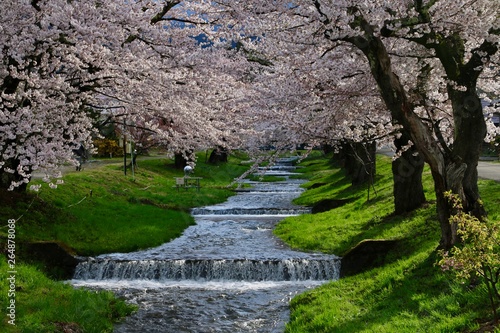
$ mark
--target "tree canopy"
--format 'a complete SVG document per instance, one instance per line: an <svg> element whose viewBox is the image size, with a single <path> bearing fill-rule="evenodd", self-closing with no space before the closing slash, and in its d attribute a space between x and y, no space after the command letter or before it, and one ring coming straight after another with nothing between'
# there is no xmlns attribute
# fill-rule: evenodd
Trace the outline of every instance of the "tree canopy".
<svg viewBox="0 0 500 333"><path fill-rule="evenodd" d="M451 209L444 198L444 191L451 190L459 195L468 211L479 217L484 215L477 187L477 164L483 143L492 127L483 109L483 101L495 97L498 90L498 75L500 28L499 3L492 1L409 1L341 1L299 0L294 2L280 1L215 1L221 17L233 17L229 31L235 32L232 38L241 38L241 43L262 53L273 63L281 62L294 79L305 82L310 91L321 95L327 89L330 98L318 98L324 108L338 116L334 127L323 127L342 137L346 135L337 119L343 119L350 129L357 129L356 121L343 114L341 110L348 108L365 129L372 124L387 125L389 116L391 125L401 127L399 133L405 140L398 142L397 149L402 152L410 146L429 164L433 175L438 203L437 207L443 235L442 246L448 247L456 241L456 230L448 224ZM358 102L370 98L368 103L362 106L344 102L346 89L352 96L358 91L363 97L353 97ZM322 132L318 137L330 135ZM368 94L376 89L378 94ZM368 105L375 105L372 111Z"/></svg>
<svg viewBox="0 0 500 333"><path fill-rule="evenodd" d="M67 161L76 162L71 150L82 145L90 148L95 131L92 116L97 115L104 122L114 121L120 126L139 128L150 133L150 139L166 146L172 152L193 150L218 145L240 145L240 133L236 133L245 121L244 117L235 105L246 96L242 92L245 85L238 77L245 73L230 70L240 61L222 48L206 48L196 37L203 33L206 22L199 17L192 17L193 9L176 1L159 2L141 1L55 1L6 1L0 9L2 21L0 41L1 52L0 75L0 178L3 189L25 188L33 171L45 171L47 183L56 174L58 166ZM238 114L238 121L231 120Z"/></svg>
<svg viewBox="0 0 500 333"><path fill-rule="evenodd" d="M174 154L209 147L235 148L240 147L255 148L264 145L291 148L304 143L314 146L345 141L394 143L398 154L419 154L430 166L434 177L444 246L452 244L457 234L446 225L450 210L442 194L450 189L459 194L467 210L482 216L477 185L477 163L483 142L497 133L489 118L493 111L483 107L498 96L499 80L500 2L488 0L459 0L338 1L306 0L289 1L239 0L193 1L189 0L137 1L17 1L7 0L0 9L1 25L0 102L0 176L2 188L25 188L33 171L44 169L49 176L62 162L74 160L71 151L78 144L90 146L94 130L92 114L123 125L122 131L135 127Z"/></svg>

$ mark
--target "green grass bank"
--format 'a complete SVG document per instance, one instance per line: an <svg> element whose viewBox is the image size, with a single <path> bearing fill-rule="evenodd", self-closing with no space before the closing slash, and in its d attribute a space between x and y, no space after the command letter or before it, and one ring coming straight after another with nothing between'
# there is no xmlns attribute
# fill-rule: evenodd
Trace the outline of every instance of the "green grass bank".
<svg viewBox="0 0 500 333"><path fill-rule="evenodd" d="M244 156L233 155L228 164L212 165L204 163L204 154L200 154L194 176L202 177L200 192L193 188L176 190L174 177L183 177L183 171L175 168L172 161L164 158L138 160L138 166L133 175L130 170L124 176L123 167L120 161L94 168L87 168L80 172L71 172L64 176L64 183L54 190L45 185L38 193L30 192L26 195L18 195L14 193L4 193L3 203L0 219L6 220L20 217L16 230L16 236L19 241L60 241L72 248L78 255L87 256L113 252L127 252L159 245L179 236L186 227L193 224L194 220L189 213L190 208L222 202L234 192L227 186L248 168L240 164ZM0 231L0 235L5 237L6 233Z"/></svg>
<svg viewBox="0 0 500 333"><path fill-rule="evenodd" d="M7 220L17 219L15 231L16 252L15 273L16 280L14 289L10 291L10 283L6 283L10 270L4 255L0 259L0 279L5 282L0 284L0 306L5 310L13 298L8 295L13 291L15 295L15 325L10 325L6 311L1 311L0 332L68 332L72 329L76 332L112 332L114 322L134 311L134 307L126 304L109 292L95 292L75 288L63 282L54 281L45 274L46 269L23 254L23 244L30 242L55 241L65 243L76 255L89 256L113 252L127 252L159 245L179 236L185 228L193 224L194 220L189 213L190 208L223 202L234 193L228 185L249 168L242 163L246 156L237 154L230 156L229 163L214 165L205 163L205 153L198 155L198 161L194 176L202 177L200 192L193 188L176 190L174 177L183 177L183 171L174 168L173 160L162 158L138 159L138 167L132 176L131 170L125 177L121 160L107 161L103 166L86 168L79 172L71 172L64 176L64 183L54 190L45 185L38 193L30 192L23 194L3 192L0 199L0 217L3 222L0 228L0 240L5 255L8 232Z"/></svg>
<svg viewBox="0 0 500 333"><path fill-rule="evenodd" d="M324 213L288 218L278 225L275 233L293 247L308 251L320 251L341 255L363 239L398 239L400 245L386 257L384 266L333 282L295 297L291 304L291 319L285 331L306 333L323 332L479 332L483 322L491 318L485 288L481 285L460 285L434 265L437 259L435 251L439 240L439 227L436 219L431 177L429 171L425 170L424 179L428 204L415 212L402 216L393 216L392 185L390 158L378 156L376 182L373 188L351 186L341 170L332 166L326 157L315 155L302 162L299 170L308 181L305 186L308 190L295 201L299 204L312 205L324 199L344 200L344 205ZM0 215L3 221L22 216L16 225L16 241L20 244L30 241L62 241L80 255L95 255L108 252L129 251L158 245L178 236L188 226L194 223L188 212L189 208L222 202L233 192L226 186L248 168L240 163L245 157L233 155L228 164L218 166L203 164L204 156L200 154L195 176L203 177L200 193L194 189L176 191L173 178L182 176L182 171L174 169L172 161L163 158L140 160L134 176L124 176L121 161L103 166L65 175L65 184L54 190L44 186L39 193L19 196L11 193L0 198ZM134 311L133 307L114 297L112 293L88 291L46 278L42 268L27 261L16 261L16 327L8 324L9 317L4 316L0 322L0 332L66 332L72 329L81 329L85 332L111 332L114 322ZM480 181L481 192L490 220L500 220L499 183L490 181ZM3 282L0 286L0 305L5 310L9 303L9 284ZM0 262L0 280L7 281L9 268L3 258ZM0 240L6 240L7 228L0 227Z"/></svg>
<svg viewBox="0 0 500 333"><path fill-rule="evenodd" d="M341 170L333 167L327 158L320 156L305 160L299 170L308 181L304 186L308 189L295 203L311 206L324 199L342 199L345 204L340 207L321 213L288 218L282 221L274 233L294 248L309 251L321 251L341 256L363 239L392 239L399 240L397 247L386 256L384 265L359 274L343 278L297 296L291 301L291 317L286 329L287 333L379 332L427 332L478 332L486 326L482 324L492 318L486 290L483 285L463 285L455 282L451 275L434 266L437 259L436 249L439 243L440 233L435 211L433 188L430 172L426 169L424 173L424 182L428 203L424 207L404 216L393 215L391 160L384 156L377 156L377 177L373 188L351 186ZM498 222L500 215L500 183L481 180L480 184L481 192L490 219Z"/></svg>

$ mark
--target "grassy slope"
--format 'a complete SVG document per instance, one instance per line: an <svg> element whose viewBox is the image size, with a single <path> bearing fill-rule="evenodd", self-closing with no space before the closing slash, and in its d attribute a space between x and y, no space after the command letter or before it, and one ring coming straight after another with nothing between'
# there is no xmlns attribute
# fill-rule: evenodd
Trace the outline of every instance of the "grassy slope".
<svg viewBox="0 0 500 333"><path fill-rule="evenodd" d="M176 170L168 159L139 160L139 167L133 179L130 170L125 177L120 164L113 164L64 176L64 184L54 190L45 185L37 196L20 197L4 198L7 205L1 208L0 219L5 220L15 218L23 214L18 223L17 238L24 241L55 240L64 242L81 255L94 255L111 252L126 252L159 245L179 236L186 227L195 222L189 214L189 208L208 205L223 201L232 193L226 186L236 177L243 173L246 167L238 165L239 159L232 157L232 163L218 166L199 163L195 175L202 178L200 192L193 189L177 191L174 187L174 177L183 176L182 171Z"/></svg>
<svg viewBox="0 0 500 333"><path fill-rule="evenodd" d="M65 183L55 190L44 187L38 195L17 195L13 193L4 193L0 200L0 219L4 221L22 216L16 224L16 243L18 252L24 241L50 241L55 240L64 242L81 255L93 255L108 252L129 251L158 245L178 236L188 226L195 222L188 212L190 208L224 201L233 192L226 188L234 178L242 174L248 168L238 164L243 157L232 156L228 164L217 166L204 164L201 156L194 175L202 177L200 193L193 189L177 191L174 187L174 177L183 176L182 171L176 170L169 160L161 159L138 161L139 166L134 179L130 173L125 177L119 163L69 174L64 177ZM3 316L0 321L0 332L62 332L55 323L62 325L77 325L86 332L112 332L112 322L134 310L108 292L94 292L75 289L69 285L50 280L34 266L20 262L18 256L16 263L16 326L7 324L8 316ZM9 301L7 283L0 283L0 306L5 310ZM0 258L0 280L6 281L8 269L4 258ZM6 238L7 229L0 226L0 242Z"/></svg>
<svg viewBox="0 0 500 333"><path fill-rule="evenodd" d="M309 160L302 171L311 179L305 186L310 187L316 183L327 184L307 191L296 202L309 205L326 198L353 198L352 202L328 212L285 219L274 232L293 247L308 250L316 250L341 255L363 239L404 239L403 245L389 255L385 266L323 285L319 288L295 297L291 304L291 319L286 332L343 332L457 332L477 329L476 318L489 317L486 293L482 286L471 288L452 282L449 275L442 272L434 265L436 258L435 250L440 236L433 201L432 184L429 172L425 170L424 183L427 190L426 197L431 203L407 216L393 216L392 187L390 161L387 157L378 156L376 195L370 190L371 201L367 201L367 187L353 187L344 179L341 171L330 167L327 160L323 158ZM492 219L499 219L498 182L481 181L482 196Z"/></svg>
<svg viewBox="0 0 500 333"><path fill-rule="evenodd" d="M113 322L132 312L135 308L118 299L110 292L97 292L81 289L75 289L70 285L49 279L33 266L19 263L16 267L16 319L15 326L5 323L10 319L5 315L6 311L2 311L3 316L0 325L0 332L21 332L25 333L32 332L67 332L62 329L63 324L69 327L78 325L85 333L94 333L113 332ZM3 258L0 262L0 303L5 310L8 303L8 284L2 282L6 281L8 268Z"/></svg>

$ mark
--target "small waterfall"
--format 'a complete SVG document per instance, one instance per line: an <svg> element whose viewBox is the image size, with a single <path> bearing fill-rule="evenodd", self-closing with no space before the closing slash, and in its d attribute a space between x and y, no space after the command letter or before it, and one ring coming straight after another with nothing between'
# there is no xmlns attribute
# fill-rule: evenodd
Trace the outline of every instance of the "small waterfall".
<svg viewBox="0 0 500 333"><path fill-rule="evenodd" d="M182 235L171 241L154 248L128 253L111 253L84 260L77 267L72 281L73 285L112 290L129 301L139 305L139 311L115 327L115 333L203 332L282 333L288 318L289 299L298 293L339 278L340 258L333 255L295 251L274 236L273 230L277 223L286 216L311 213L309 208L293 204L293 200L304 190L300 187L304 180L292 177L296 158L279 159L276 165L261 170L263 175L284 176L284 180L271 182L246 180L247 187L243 187L225 202L217 205L192 209L196 224L186 229Z"/></svg>
<svg viewBox="0 0 500 333"><path fill-rule="evenodd" d="M190 211L193 216L208 215L266 215L287 216L303 214L309 214L312 210L309 208L240 208L220 209L208 208L195 208Z"/></svg>
<svg viewBox="0 0 500 333"><path fill-rule="evenodd" d="M292 174L297 174L292 171L296 170L296 167L292 166L282 165L275 165L277 166L265 167L259 167L258 170L263 171L286 171Z"/></svg>
<svg viewBox="0 0 500 333"><path fill-rule="evenodd" d="M207 281L215 280L234 281L301 281L310 280L321 281L338 279L340 261L336 259L294 259L281 260L259 260L237 259L204 260L199 259L165 260L133 260L127 261L105 260L92 260L81 263L77 268L74 278L82 280L104 280L108 279L119 280L184 280Z"/></svg>

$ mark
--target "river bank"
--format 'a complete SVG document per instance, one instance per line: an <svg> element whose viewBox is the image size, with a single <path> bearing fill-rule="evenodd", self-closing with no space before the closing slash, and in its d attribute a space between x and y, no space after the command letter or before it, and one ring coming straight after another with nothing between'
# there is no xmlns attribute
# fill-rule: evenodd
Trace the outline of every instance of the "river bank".
<svg viewBox="0 0 500 333"><path fill-rule="evenodd" d="M86 260L78 265L72 285L111 290L139 307L138 311L116 327L115 333L201 332L282 333L289 316L288 304L291 296L338 278L340 261L337 256L291 250L271 233L274 227L284 217L309 212L308 208L295 205L290 202L303 191L300 187L301 180L291 178L294 167L286 160L278 160L277 164L264 172L273 176L254 180L244 179L245 191L240 191L223 203L191 210L197 224L187 228L181 236L170 242L144 251L103 255Z"/></svg>
<svg viewBox="0 0 500 333"><path fill-rule="evenodd" d="M308 190L294 202L300 205L312 206L321 200L335 198L347 204L330 211L288 218L278 225L276 233L282 240L297 249L341 255L364 239L402 239L401 245L387 255L380 266L357 275L341 279L293 298L287 332L416 332L472 332L481 329L480 319L489 317L484 287L476 286L472 290L451 282L450 275L443 274L434 264L437 258L435 252L439 236L433 203L432 185L428 171L423 175L428 205L406 216L392 216L390 162L380 157L377 166L377 181L374 188L352 187L339 169L333 168L327 158L317 155L301 163L301 176L310 180L304 185ZM22 216L18 235L22 239L68 239L82 255L116 252L117 244L132 241L137 245L138 228L151 229L143 233L145 241L152 241L151 235L158 234L152 225L127 218L133 206L142 213L149 210L163 214L171 208L179 212L187 212L192 205L204 206L207 198L214 192L233 194L225 186L233 177L221 165L195 171L203 174L204 184L199 195L194 191L176 191L173 187L174 178L182 173L168 167L168 162L153 163L147 168L141 163L135 180L124 176L120 165L105 166L116 176L99 178L94 171L86 170L69 177L64 191L43 189L39 195L28 199L13 198L0 212L2 219ZM85 328L85 332L111 332L113 321L133 310L111 296L103 297L105 303L92 299L101 293L90 293L78 296L88 299L88 304L72 295L72 288L56 291L60 283L54 284L40 273L40 269L20 263L19 289L18 326L8 326L6 316L0 329L7 332L20 332L34 330L41 332L57 332L60 325L76 325ZM481 192L491 219L498 221L500 204L498 183L484 180L480 183ZM2 307L8 303L6 284L1 287L0 300ZM127 222L130 228L128 236L121 241L117 236L127 229ZM59 308L53 307L62 298L69 301ZM237 175L242 173L238 166L237 170L230 167ZM106 206L106 214L96 212ZM1 230L2 237L6 237L6 230ZM230 165L240 165L237 159ZM96 229L107 224L110 228ZM32 276L39 276L34 284ZM104 317L105 324L97 324ZM225 200L211 198L212 202Z"/></svg>
<svg viewBox="0 0 500 333"><path fill-rule="evenodd" d="M5 221L16 219L15 239L16 243L16 255L21 255L23 243L46 241L64 242L76 255L93 255L121 251L126 252L161 244L179 236L186 227L195 223L188 211L193 207L221 202L234 193L227 185L249 168L239 163L247 157L243 155L233 155L227 165L210 165L200 162L194 174L203 178L202 187L198 193L194 189L179 191L174 186L174 177L182 176L183 172L174 168L172 161L163 158L140 161L135 173L124 176L121 163L113 163L95 168L86 168L79 172L68 172L64 178L64 184L53 190L45 184L38 193L19 194L10 192L3 193L0 202L0 218ZM128 305L108 292L81 291L61 282L56 282L46 277L58 274L29 258L16 257L16 325L9 324L7 315L0 322L0 332L63 332L69 328L86 332L111 332L115 321L134 310L135 306ZM0 306L6 308L10 301L8 284L0 284ZM0 278L5 281L7 277L7 263L3 256ZM6 241L9 229L1 228L0 239Z"/></svg>
<svg viewBox="0 0 500 333"><path fill-rule="evenodd" d="M399 216L393 214L391 162L389 157L377 156L377 179L373 187L351 185L340 169L333 168L330 161L320 158L306 161L301 169L309 180L304 186L308 189L294 203L312 206L324 199L334 199L344 204L336 208L320 213L287 218L278 225L275 233L294 248L343 255L360 242L368 239L396 241L397 245L374 265L357 274L346 277L295 297L291 303L291 316L285 332L408 332L484 332L492 319L486 288L483 284L462 283L454 279L450 272L443 272L436 264L438 257L436 250L439 242L440 232L435 209L435 199L430 171L425 169L423 179L427 204L414 212ZM500 185L495 181L481 180L479 185L484 204L492 221L500 221Z"/></svg>

